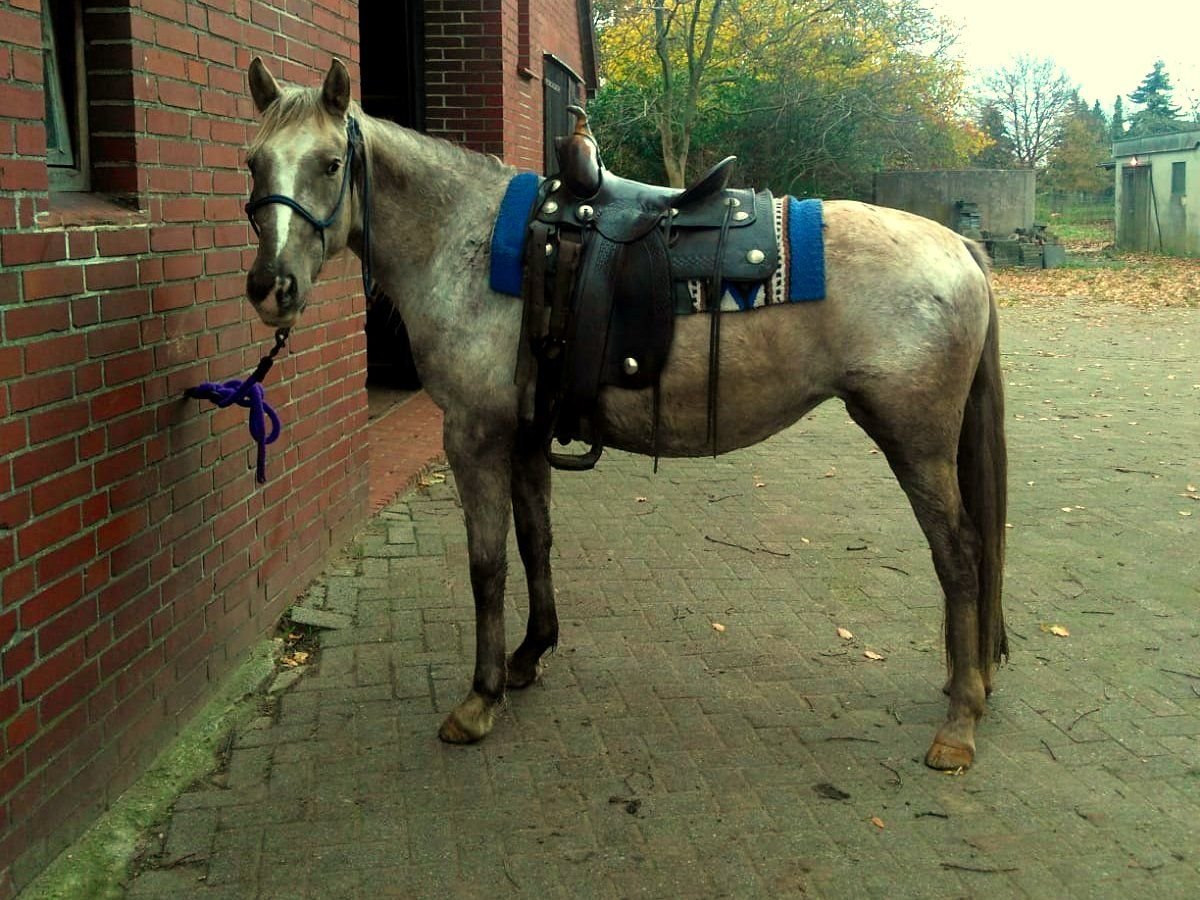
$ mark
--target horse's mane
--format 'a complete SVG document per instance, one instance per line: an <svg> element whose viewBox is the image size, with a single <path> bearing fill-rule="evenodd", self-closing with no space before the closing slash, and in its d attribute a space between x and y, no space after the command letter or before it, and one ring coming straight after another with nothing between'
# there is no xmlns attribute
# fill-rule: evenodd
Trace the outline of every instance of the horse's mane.
<svg viewBox="0 0 1200 900"><path fill-rule="evenodd" d="M483 169L494 172L502 172L512 168L494 156L470 151L446 140L412 131L389 120L367 116L357 103L351 103L351 114L362 120L369 119L372 125L389 138L417 140L422 148L447 167L460 171L465 168ZM284 88L278 98L263 112L259 130L248 146L247 156L251 157L276 133L290 126L300 124L311 118L330 117L322 104L320 88Z"/></svg>

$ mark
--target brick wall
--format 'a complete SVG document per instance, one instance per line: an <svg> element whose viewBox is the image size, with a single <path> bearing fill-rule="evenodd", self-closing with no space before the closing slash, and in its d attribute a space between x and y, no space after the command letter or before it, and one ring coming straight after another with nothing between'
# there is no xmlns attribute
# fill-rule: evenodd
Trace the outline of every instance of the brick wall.
<svg viewBox="0 0 1200 900"><path fill-rule="evenodd" d="M541 79L544 53L552 53L579 74L584 72L578 14L579 0L425 0L426 54L426 124L428 132L500 157L511 164L538 171L543 169L543 103Z"/></svg>
<svg viewBox="0 0 1200 900"><path fill-rule="evenodd" d="M253 258L253 239L240 209L248 192L243 150L255 126L244 70L256 54L283 80L316 85L335 54L357 71L357 3L340 0L84 0L95 195L48 194L40 0L0 1L0 898L18 889L130 783L317 571L327 548L342 543L366 511L366 475L363 308L356 261L348 257L329 265L300 326L267 382L267 394L286 422L281 439L270 448L267 486L256 487L245 412L181 398L182 390L201 381L245 377L269 343L270 334L243 299L245 270Z"/></svg>

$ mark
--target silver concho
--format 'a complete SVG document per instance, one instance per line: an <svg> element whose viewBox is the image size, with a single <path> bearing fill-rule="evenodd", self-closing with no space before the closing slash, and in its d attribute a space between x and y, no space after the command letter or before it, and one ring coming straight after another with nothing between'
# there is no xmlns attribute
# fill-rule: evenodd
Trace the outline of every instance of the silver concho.
<svg viewBox="0 0 1200 900"><path fill-rule="evenodd" d="M746 257L747 261L752 264L758 264L763 262L765 258L765 255L763 251L759 249L753 249L747 252Z"/></svg>
<svg viewBox="0 0 1200 900"><path fill-rule="evenodd" d="M623 362L623 370L625 374L631 376L636 374L639 369L639 363L634 357L627 357Z"/></svg>

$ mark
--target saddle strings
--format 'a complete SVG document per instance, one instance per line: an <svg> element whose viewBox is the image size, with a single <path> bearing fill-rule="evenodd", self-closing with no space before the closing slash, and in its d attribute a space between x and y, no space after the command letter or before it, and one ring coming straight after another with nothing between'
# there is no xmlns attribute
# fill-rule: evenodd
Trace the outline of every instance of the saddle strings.
<svg viewBox="0 0 1200 900"><path fill-rule="evenodd" d="M707 431L706 438L710 441L714 458L718 455L718 417L719 361L721 310L723 300L722 267L724 248L733 211L733 204L727 198L725 211L722 221L714 261L714 267L709 286L710 339L709 356L707 418Z"/></svg>

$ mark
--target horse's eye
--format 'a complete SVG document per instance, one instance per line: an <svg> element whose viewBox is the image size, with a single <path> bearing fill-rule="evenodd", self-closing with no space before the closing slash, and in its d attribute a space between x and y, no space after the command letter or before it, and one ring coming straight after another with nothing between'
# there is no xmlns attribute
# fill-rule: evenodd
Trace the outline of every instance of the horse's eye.
<svg viewBox="0 0 1200 900"><path fill-rule="evenodd" d="M328 175L333 175L338 172L342 164L341 159L335 159L329 163L326 170Z"/></svg>

